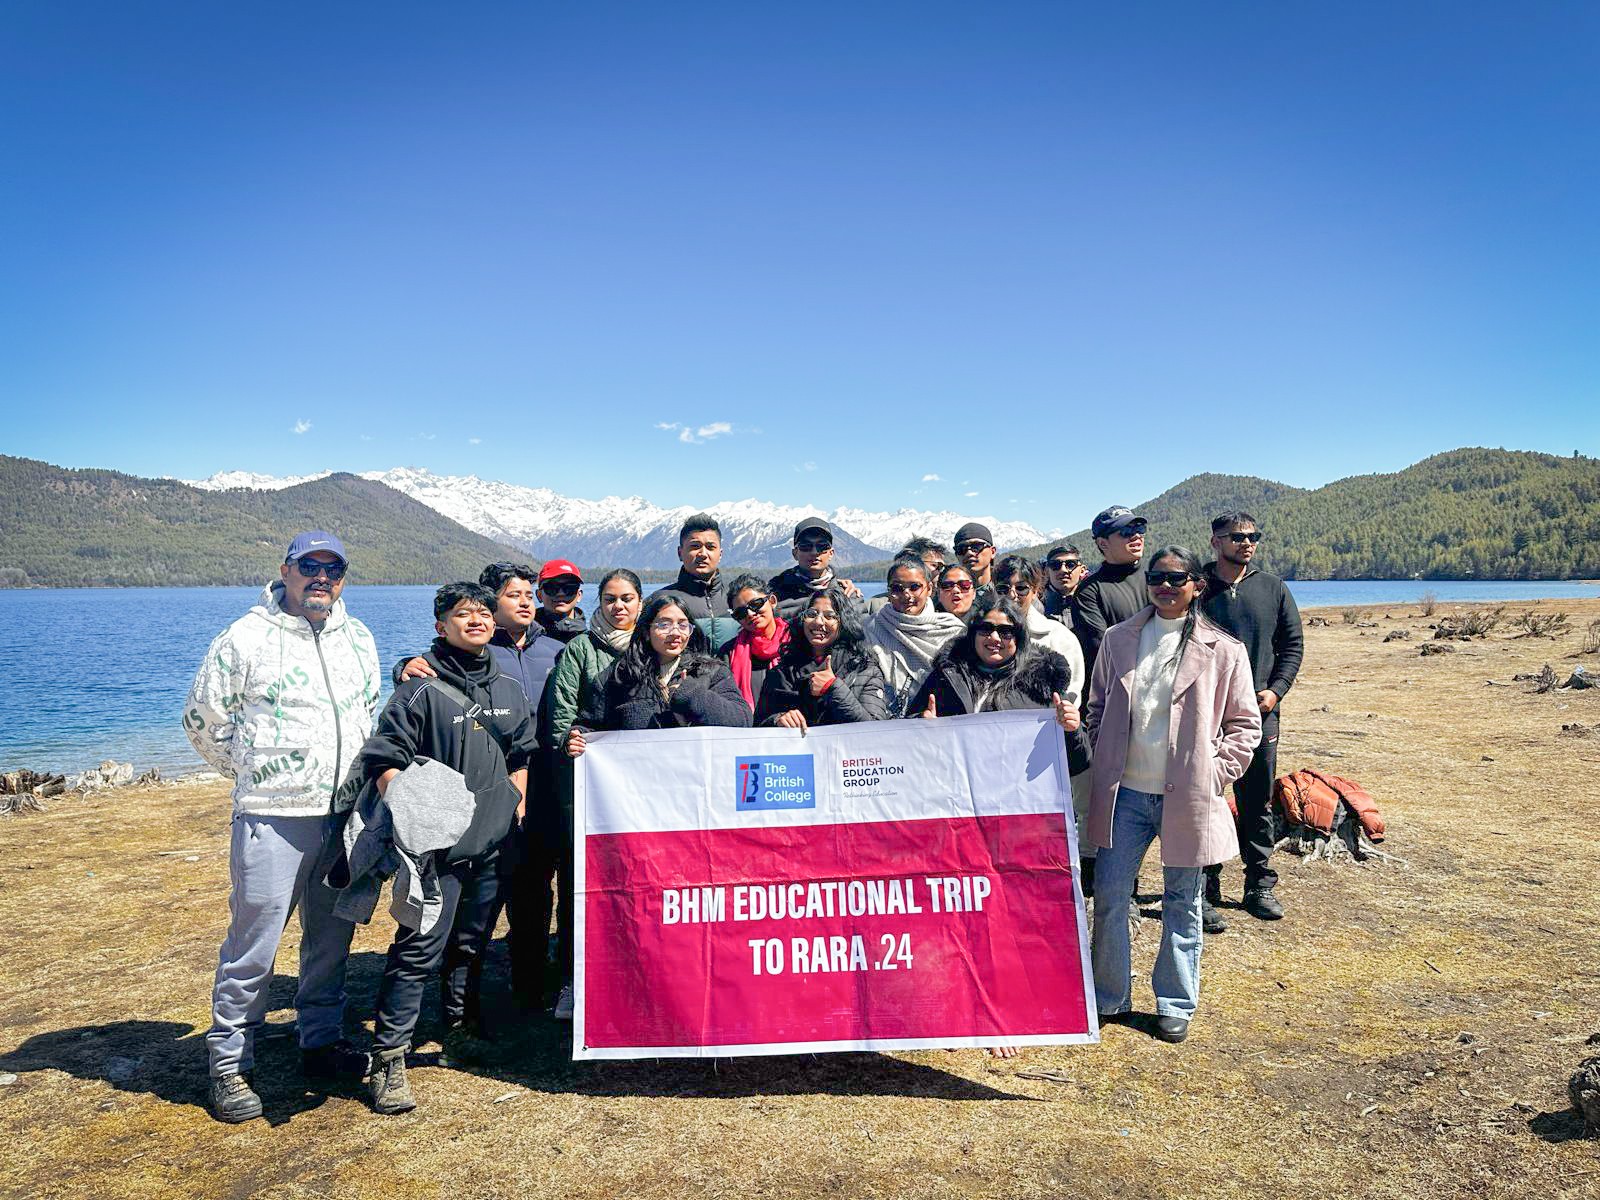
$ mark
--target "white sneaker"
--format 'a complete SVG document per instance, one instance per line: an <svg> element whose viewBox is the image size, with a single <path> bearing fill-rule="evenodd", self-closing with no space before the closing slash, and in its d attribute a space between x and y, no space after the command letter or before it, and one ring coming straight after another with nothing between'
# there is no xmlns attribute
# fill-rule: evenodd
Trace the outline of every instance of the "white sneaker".
<svg viewBox="0 0 1600 1200"><path fill-rule="evenodd" d="M571 1021L574 1017L575 1001L573 988L570 983L562 987L554 1006L552 1014L555 1019L561 1021Z"/></svg>

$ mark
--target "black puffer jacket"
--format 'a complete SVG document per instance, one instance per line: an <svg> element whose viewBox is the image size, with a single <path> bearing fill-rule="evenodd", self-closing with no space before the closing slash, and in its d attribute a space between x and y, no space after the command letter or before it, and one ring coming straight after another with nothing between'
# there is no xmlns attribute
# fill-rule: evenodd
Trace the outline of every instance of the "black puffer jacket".
<svg viewBox="0 0 1600 1200"><path fill-rule="evenodd" d="M981 712L1051 708L1053 694L1063 694L1070 689L1070 671L1064 658L1053 651L1030 646L1004 667L991 672L979 669L960 652L963 642L940 653L926 682L907 706L905 718L921 718L932 696L938 718ZM1065 734L1070 774L1077 775L1090 766L1090 747L1081 727Z"/></svg>
<svg viewBox="0 0 1600 1200"><path fill-rule="evenodd" d="M769 579L768 588L775 601L776 615L792 624L797 622L801 614L816 596L825 594L829 586L842 581L832 575L827 582L819 585L797 566ZM853 592L846 595L845 603L854 613L857 625L862 624L869 615L865 602L859 594Z"/></svg>
<svg viewBox="0 0 1600 1200"><path fill-rule="evenodd" d="M822 665L809 656L801 657L785 654L766 671L764 683L757 698L756 725L771 724L785 711L799 710L810 727L887 719L886 684L880 668L863 648L855 648L842 651L836 648L829 654L829 663L836 677L833 685L820 696L812 696L809 681Z"/></svg>
<svg viewBox="0 0 1600 1200"><path fill-rule="evenodd" d="M752 722L751 710L742 697L726 664L708 655L687 653L673 679L669 695L665 695L654 676L631 688L616 676L621 659L604 670L580 709L576 725L584 729L631 730L693 726L749 727Z"/></svg>

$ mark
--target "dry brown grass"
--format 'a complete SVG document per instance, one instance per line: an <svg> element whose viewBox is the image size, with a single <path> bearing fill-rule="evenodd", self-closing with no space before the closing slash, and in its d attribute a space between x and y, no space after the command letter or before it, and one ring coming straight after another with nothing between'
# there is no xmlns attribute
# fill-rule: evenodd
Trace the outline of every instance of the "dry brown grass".
<svg viewBox="0 0 1600 1200"><path fill-rule="evenodd" d="M1593 1197L1600 1194L1600 1156L1569 1115L1564 1084L1600 1021L1593 788L1600 740L1561 735L1562 724L1600 722L1600 691L1535 694L1502 683L1580 645L1577 630L1550 642L1497 632L1442 657L1418 658L1418 641L1381 641L1395 627L1426 637L1421 616L1380 606L1309 632L1309 666L1287 704L1280 767L1325 766L1367 784L1390 822L1390 845L1412 868L1281 864L1287 920L1266 926L1232 910L1232 929L1206 946L1202 1008L1188 1044L1169 1048L1130 1028L1110 1027L1100 1047L1029 1050L1011 1064L946 1052L689 1063L573 1065L558 1027L497 1009L502 1042L471 1061L414 1072L422 1108L410 1117L378 1119L348 1089L330 1097L303 1088L287 1028L293 980L280 977L256 1075L271 1120L224 1128L205 1115L203 1045L212 965L226 914L225 795L219 785L173 785L52 801L48 813L0 819L0 1069L20 1078L0 1091L0 1196L294 1196L888 1196ZM352 1011L369 1012L387 929L377 924L358 935ZM1147 968L1158 922L1145 920L1135 952ZM1565 605L1588 620L1600 611L1599 599ZM292 928L280 968L293 973Z"/></svg>

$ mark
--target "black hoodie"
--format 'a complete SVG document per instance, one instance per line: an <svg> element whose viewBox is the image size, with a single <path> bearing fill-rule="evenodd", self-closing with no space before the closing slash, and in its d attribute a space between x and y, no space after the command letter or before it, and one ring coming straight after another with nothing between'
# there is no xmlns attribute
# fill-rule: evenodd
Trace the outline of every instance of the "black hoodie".
<svg viewBox="0 0 1600 1200"><path fill-rule="evenodd" d="M1293 684L1303 660L1304 643L1302 626L1296 603L1284 582L1274 575L1251 568L1231 586L1216 574L1216 562L1205 565L1206 591L1201 603L1206 616L1242 642L1251 661L1255 691L1271 690L1282 700Z"/></svg>
<svg viewBox="0 0 1600 1200"><path fill-rule="evenodd" d="M1114 565L1103 562L1097 570L1083 580L1072 599L1072 629L1079 639L1085 659L1086 678L1092 679L1097 655L1107 629L1136 615L1149 604L1140 563Z"/></svg>
<svg viewBox="0 0 1600 1200"><path fill-rule="evenodd" d="M480 810L503 811L506 829L478 830L478 820L468 834L491 845L505 834L515 807L514 792L507 780L508 774L527 767L537 749L536 731L526 696L517 681L502 672L490 654L470 655L437 638L424 656L441 679L457 687L478 710L470 714L434 687L432 678L418 678L402 682L395 690L378 721L377 731L365 743L361 755L364 773L373 779L389 768L403 771L422 756L440 762L460 773L476 796ZM506 808L508 788L513 791L509 808Z"/></svg>

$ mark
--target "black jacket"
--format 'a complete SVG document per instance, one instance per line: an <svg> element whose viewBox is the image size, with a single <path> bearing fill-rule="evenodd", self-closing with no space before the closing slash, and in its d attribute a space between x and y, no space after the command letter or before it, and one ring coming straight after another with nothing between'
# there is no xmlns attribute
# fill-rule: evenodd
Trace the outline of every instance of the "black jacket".
<svg viewBox="0 0 1600 1200"><path fill-rule="evenodd" d="M501 670L492 655L470 656L438 638L424 656L441 679L457 687L480 711L470 715L424 677L399 684L379 717L377 729L361 750L363 772L372 780L389 768L403 771L419 756L435 760L459 772L477 798L479 813L462 842L474 839L485 847L498 841L509 828L516 805L516 793L506 776L529 765L539 749L531 710L520 684Z"/></svg>
<svg viewBox="0 0 1600 1200"><path fill-rule="evenodd" d="M965 658L960 642L940 652L924 685L907 705L905 719L921 718L932 696L938 718L979 712L1051 708L1054 694L1063 694L1070 689L1070 672L1066 659L1053 651L1033 646L1025 650L1006 667L993 672L982 671ZM1090 748L1082 727L1065 734L1070 774L1076 775L1090 768Z"/></svg>
<svg viewBox="0 0 1600 1200"><path fill-rule="evenodd" d="M707 583L688 574L687 569L681 568L676 581L661 593L672 595L687 617L697 624L713 649L721 649L739 633L739 625L732 617L720 575L716 575Z"/></svg>
<svg viewBox="0 0 1600 1200"><path fill-rule="evenodd" d="M1250 569L1232 586L1216 576L1214 562L1205 566L1206 590L1201 607L1208 617L1244 644L1252 666L1255 691L1271 690L1282 700L1292 686L1304 658L1303 630L1296 603L1284 582L1270 573Z"/></svg>
<svg viewBox="0 0 1600 1200"><path fill-rule="evenodd" d="M588 621L580 608L576 607L565 617L558 618L541 606L535 612L536 627L563 646L588 630Z"/></svg>
<svg viewBox="0 0 1600 1200"><path fill-rule="evenodd" d="M1103 564L1080 583L1072 602L1072 624L1083 651L1087 678L1092 679L1097 655L1107 629L1128 619L1144 609L1149 602L1143 578L1142 564Z"/></svg>
<svg viewBox="0 0 1600 1200"><path fill-rule="evenodd" d="M810 727L887 719L886 686L881 670L869 654L860 648L844 651L835 648L830 654L829 661L836 678L834 684L820 696L813 696L808 683L821 664L809 656L798 658L785 654L765 672L765 681L757 699L755 724L772 724L783 711L799 710Z"/></svg>
<svg viewBox="0 0 1600 1200"><path fill-rule="evenodd" d="M809 605L813 597L823 593L836 579L831 577L828 584L818 586L797 565L768 580L768 588L776 603L775 608L777 616L792 624ZM863 624L868 615L865 602L857 595L851 594L846 597L846 606L854 610L857 624Z"/></svg>
<svg viewBox="0 0 1600 1200"><path fill-rule="evenodd" d="M616 676L621 659L606 668L582 706L575 725L586 729L629 730L691 726L750 727L753 713L738 690L727 664L707 655L687 653L674 678L669 700L653 676L630 689Z"/></svg>
<svg viewBox="0 0 1600 1200"><path fill-rule="evenodd" d="M1045 614L1070 628L1074 627L1072 612L1073 597L1064 596L1046 583L1041 596L1041 601Z"/></svg>

